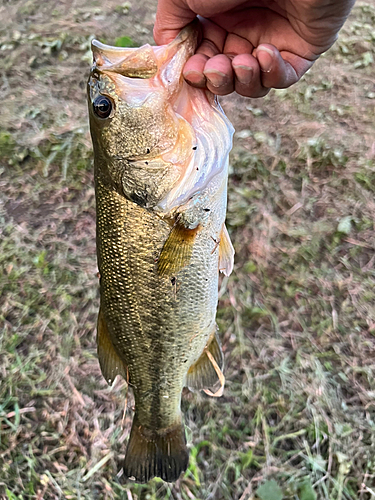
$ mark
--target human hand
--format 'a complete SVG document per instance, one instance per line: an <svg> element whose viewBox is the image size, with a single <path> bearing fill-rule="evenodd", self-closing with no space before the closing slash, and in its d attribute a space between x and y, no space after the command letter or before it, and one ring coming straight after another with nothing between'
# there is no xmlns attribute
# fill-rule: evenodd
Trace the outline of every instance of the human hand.
<svg viewBox="0 0 375 500"><path fill-rule="evenodd" d="M195 55L188 60L184 68L183 75L187 82L194 86L202 88L206 87L212 92L218 95L225 95L235 91L241 95L249 97L261 97L267 94L270 88L286 88L297 82L312 65L317 58L333 44L353 5L355 0L163 0L159 0L154 29L154 39L159 45L168 43L176 37L180 30L199 15L202 39Z"/></svg>

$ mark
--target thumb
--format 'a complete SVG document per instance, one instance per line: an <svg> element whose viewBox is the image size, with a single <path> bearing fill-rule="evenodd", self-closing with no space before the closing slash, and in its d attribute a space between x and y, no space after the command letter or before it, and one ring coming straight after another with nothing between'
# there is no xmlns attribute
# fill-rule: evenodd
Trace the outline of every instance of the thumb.
<svg viewBox="0 0 375 500"><path fill-rule="evenodd" d="M196 13L189 8L184 0L159 0L157 8L156 17L153 33L155 42L159 45L167 44L168 43L175 39L179 32L196 17Z"/></svg>

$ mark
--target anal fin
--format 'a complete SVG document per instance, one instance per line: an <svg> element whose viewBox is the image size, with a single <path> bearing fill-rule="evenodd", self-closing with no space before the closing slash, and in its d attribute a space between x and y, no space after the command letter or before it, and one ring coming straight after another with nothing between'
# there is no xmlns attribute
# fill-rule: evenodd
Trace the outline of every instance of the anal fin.
<svg viewBox="0 0 375 500"><path fill-rule="evenodd" d="M162 276L167 275L172 275L177 273L184 267L189 264L191 257L196 235L199 230L199 225L193 229L186 228L181 222L177 221L173 227L162 249L158 262L158 274Z"/></svg>
<svg viewBox="0 0 375 500"><path fill-rule="evenodd" d="M216 331L209 340L199 359L190 367L188 371L186 384L190 389L201 390L201 389L205 390L215 385L219 381L222 387L223 387L225 379L222 373L224 360L223 355ZM218 394L213 394L209 392L207 393L211 395L220 395Z"/></svg>
<svg viewBox="0 0 375 500"><path fill-rule="evenodd" d="M100 308L98 317L97 334L97 349L100 367L104 378L105 378L108 384L112 384L117 375L121 375L127 381L127 369L124 363L120 358L117 353L110 338L108 330L102 310Z"/></svg>
<svg viewBox="0 0 375 500"><path fill-rule="evenodd" d="M220 237L219 252L219 270L224 273L225 276L229 276L233 270L234 260L234 254L235 252L226 227L224 223L221 233Z"/></svg>

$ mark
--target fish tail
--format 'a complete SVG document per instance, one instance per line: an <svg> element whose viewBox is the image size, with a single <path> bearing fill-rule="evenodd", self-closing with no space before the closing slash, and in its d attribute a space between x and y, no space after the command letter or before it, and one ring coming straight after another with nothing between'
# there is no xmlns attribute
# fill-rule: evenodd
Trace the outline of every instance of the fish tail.
<svg viewBox="0 0 375 500"><path fill-rule="evenodd" d="M174 425L158 431L148 429L139 424L136 414L135 415L131 431L127 450L123 467L124 476L129 479L139 483L146 483L154 477L159 477L168 482L173 482L177 480L182 472L186 471L189 459L189 454L186 445L185 429L180 417L179 421Z"/></svg>

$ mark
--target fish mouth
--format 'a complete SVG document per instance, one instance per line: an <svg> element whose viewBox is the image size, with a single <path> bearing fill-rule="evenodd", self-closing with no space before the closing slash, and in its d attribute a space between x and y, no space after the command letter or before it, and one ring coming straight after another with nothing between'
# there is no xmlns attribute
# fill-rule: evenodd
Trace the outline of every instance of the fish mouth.
<svg viewBox="0 0 375 500"><path fill-rule="evenodd" d="M164 46L152 46L147 44L139 48L133 48L115 47L104 44L97 40L92 40L91 47L93 54L93 63L92 72L101 71L117 74L128 78L149 79L156 76L158 73L164 84L170 84L172 76L181 75L183 67L188 59L193 55L197 47L199 30L197 21L194 21L186 26L172 42Z"/></svg>

